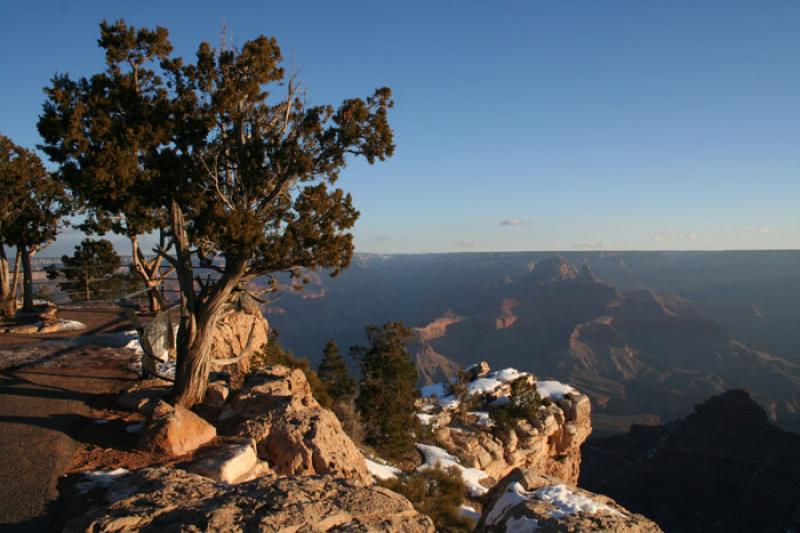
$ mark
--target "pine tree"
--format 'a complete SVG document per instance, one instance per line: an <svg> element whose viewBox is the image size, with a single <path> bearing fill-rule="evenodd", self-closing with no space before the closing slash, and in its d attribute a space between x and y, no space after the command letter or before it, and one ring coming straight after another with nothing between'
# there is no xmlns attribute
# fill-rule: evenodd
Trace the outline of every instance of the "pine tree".
<svg viewBox="0 0 800 533"><path fill-rule="evenodd" d="M345 361L341 356L337 345L334 339L330 339L326 344L323 353L323 358L318 368L318 375L325 385L329 393L335 400L339 400L351 397L355 394L356 386L355 380L350 376Z"/></svg>
<svg viewBox="0 0 800 533"><path fill-rule="evenodd" d="M121 265L121 259L114 249L113 244L105 239L96 240L84 239L80 244L75 246L75 250L72 256L63 255L61 259L64 269L52 269L48 271L48 277L52 278L64 276L65 280L59 283L59 288L63 291L67 292L71 300L78 301L104 297L109 298L116 287L120 284L121 278L117 271Z"/></svg>
<svg viewBox="0 0 800 533"><path fill-rule="evenodd" d="M415 385L418 377L416 369L407 351L406 347L413 337L412 331L400 322L391 322L380 326L369 325L366 329L369 345L352 347L350 352L360 363L362 378L360 384L357 405L364 421L367 443L372 445L389 458L399 458L413 451L414 440L411 431L418 392Z"/></svg>

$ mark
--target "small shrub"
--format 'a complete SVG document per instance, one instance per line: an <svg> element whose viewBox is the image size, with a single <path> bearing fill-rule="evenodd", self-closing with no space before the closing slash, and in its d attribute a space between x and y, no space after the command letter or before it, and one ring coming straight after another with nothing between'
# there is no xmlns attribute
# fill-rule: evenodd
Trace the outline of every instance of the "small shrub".
<svg viewBox="0 0 800 533"><path fill-rule="evenodd" d="M363 444L365 435L365 431L362 420L352 398L346 398L335 401L332 408L340 422L344 431L352 440L358 444Z"/></svg>
<svg viewBox="0 0 800 533"><path fill-rule="evenodd" d="M413 505L417 511L430 517L433 521L437 532L451 533L472 531L475 525L471 519L460 516L459 509L463 502L466 488L460 474L456 468L445 470L437 468L415 472L405 477L383 481L382 485L406 497Z"/></svg>
<svg viewBox="0 0 800 533"><path fill-rule="evenodd" d="M514 419L525 419L532 422L540 416L540 408L543 404L543 401L537 390L535 383L532 383L528 376L523 376L515 380L511 385L511 392L509 397L509 401L506 405L494 407L490 411L490 416L494 424L496 431L506 433L512 429Z"/></svg>

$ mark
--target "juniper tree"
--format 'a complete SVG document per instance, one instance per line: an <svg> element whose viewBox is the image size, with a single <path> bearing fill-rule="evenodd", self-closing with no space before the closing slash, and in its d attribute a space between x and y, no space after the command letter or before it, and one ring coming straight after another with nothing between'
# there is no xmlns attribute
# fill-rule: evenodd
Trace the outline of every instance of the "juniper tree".
<svg viewBox="0 0 800 533"><path fill-rule="evenodd" d="M106 69L92 77L73 80L68 75L56 75L46 89L47 99L37 127L45 142L42 148L54 162L60 164L59 177L81 203L87 217L81 228L90 233L104 233L109 230L127 237L131 244L132 271L152 290L148 292L149 308L155 312L164 305L156 288L168 272L161 273L163 257L157 253L148 259L140 245L140 237L157 229L159 234L159 250L165 250L167 246L163 230L166 220L166 210L147 198L158 190L152 186L159 176L148 153L170 141L169 114L170 100L163 80L154 67L154 61L166 60L172 49L165 29L136 29L119 22L110 25L104 21L100 26L100 46L106 50Z"/></svg>
<svg viewBox="0 0 800 533"><path fill-rule="evenodd" d="M416 369L408 353L406 347L413 337L413 331L399 322L390 322L381 326L370 325L366 329L368 345L351 347L351 355L360 362L361 376L357 404L365 426L367 443L376 447L389 457L400 457L412 451L414 443L410 428L413 428L415 401L419 393L416 387L418 377Z"/></svg>
<svg viewBox="0 0 800 533"><path fill-rule="evenodd" d="M7 313L15 311L16 275L21 261L23 276L23 311L33 312L33 281L31 260L35 254L56 239L60 218L69 211L70 207L62 186L45 168L41 160L34 152L16 145L7 138L0 136L0 171L4 211L0 218L0 228L3 245L13 246L17 249L16 272L9 284L8 263L4 248L0 257L3 264L0 268L2 276L4 307Z"/></svg>
<svg viewBox="0 0 800 533"><path fill-rule="evenodd" d="M390 89L381 87L370 97L346 99L339 107L309 104L305 91L282 67L282 54L275 39L261 36L233 49L224 42L217 49L203 41L191 63L172 56L167 31L160 27L146 35L158 35L158 53L145 54L138 68L153 73L146 93L127 91L124 99L113 98L118 113L137 114L143 106L153 111L145 113L154 128L167 133L140 150L139 158L145 171L126 174L126 186L146 208L166 212L171 249L155 249L175 270L180 291L182 314L178 331L175 401L189 407L203 400L208 380L211 340L220 314L234 291L243 290L253 277L325 267L333 276L349 265L354 248L350 231L359 215L349 195L334 186L350 157L363 157L370 164L393 155L393 134L388 122L388 110L392 105ZM107 125L101 121L79 120L84 103L77 97L86 81L73 82L64 76L54 79L43 117L43 133L49 146L71 145L71 137L58 127L49 139L45 133L51 116L76 124L88 144L103 144ZM101 25L100 46L106 50L107 62L125 64L124 59L134 53L138 42L130 37L145 33L121 22ZM60 164L62 174L81 164L82 151L64 150ZM96 196L88 202L103 211L113 206L114 194Z"/></svg>
<svg viewBox="0 0 800 533"><path fill-rule="evenodd" d="M347 366L344 360L341 356L337 345L334 339L330 339L326 344L323 353L323 358L318 368L317 373L334 400L339 400L354 396L356 389L356 385L355 381L349 374Z"/></svg>

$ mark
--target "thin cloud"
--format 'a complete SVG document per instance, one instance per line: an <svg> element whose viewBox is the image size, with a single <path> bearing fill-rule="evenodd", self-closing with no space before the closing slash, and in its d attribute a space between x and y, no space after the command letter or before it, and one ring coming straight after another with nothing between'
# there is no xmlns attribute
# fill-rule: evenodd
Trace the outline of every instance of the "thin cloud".
<svg viewBox="0 0 800 533"><path fill-rule="evenodd" d="M603 243L597 242L584 242L582 243L577 243L573 244L573 248L580 249L601 249L604 247Z"/></svg>
<svg viewBox="0 0 800 533"><path fill-rule="evenodd" d="M392 238L388 235L377 235L379 236L375 236L375 240L379 242L383 242L388 241Z"/></svg>
<svg viewBox="0 0 800 533"><path fill-rule="evenodd" d="M668 240L672 239L676 237L676 233L672 230L663 230L650 238L651 242L659 243Z"/></svg>
<svg viewBox="0 0 800 533"><path fill-rule="evenodd" d="M690 232L688 233L687 233L686 237L688 240L693 241L697 239L698 237L698 235L694 232Z"/></svg>
<svg viewBox="0 0 800 533"><path fill-rule="evenodd" d="M519 219L513 218L511 219L501 220L499 223L500 226L523 226L530 225L530 223L526 221Z"/></svg>
<svg viewBox="0 0 800 533"><path fill-rule="evenodd" d="M465 239L457 242L458 247L469 248L475 248L483 246L483 244L474 240L469 239Z"/></svg>

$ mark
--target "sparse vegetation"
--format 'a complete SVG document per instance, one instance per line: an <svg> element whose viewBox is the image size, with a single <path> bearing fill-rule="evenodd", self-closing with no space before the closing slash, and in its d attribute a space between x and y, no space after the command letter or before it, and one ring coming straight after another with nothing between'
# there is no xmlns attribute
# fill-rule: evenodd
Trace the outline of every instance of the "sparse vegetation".
<svg viewBox="0 0 800 533"><path fill-rule="evenodd" d="M438 468L416 471L406 476L381 482L382 485L405 496L414 505L415 509L431 518L437 531L444 533L452 533L472 531L475 525L471 519L460 516L459 509L463 503L466 488L460 474L456 468L451 468L447 471Z"/></svg>
<svg viewBox="0 0 800 533"><path fill-rule="evenodd" d="M523 376L518 378L511 383L511 390L508 403L504 405L493 407L489 412L496 431L507 432L511 430L514 419L525 419L532 422L539 416L543 401L537 390L536 385L531 376Z"/></svg>

